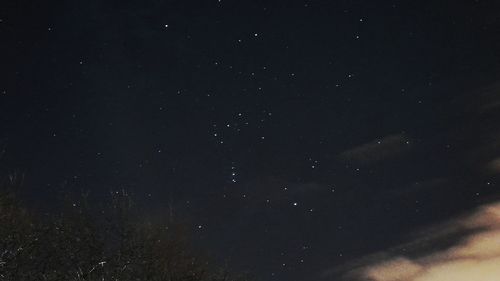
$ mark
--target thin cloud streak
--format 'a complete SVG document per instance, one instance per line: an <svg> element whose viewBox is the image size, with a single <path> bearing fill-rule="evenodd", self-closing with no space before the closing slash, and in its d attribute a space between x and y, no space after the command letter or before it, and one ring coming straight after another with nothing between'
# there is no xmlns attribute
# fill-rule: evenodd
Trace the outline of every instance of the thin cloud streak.
<svg viewBox="0 0 500 281"><path fill-rule="evenodd" d="M342 160L351 161L359 163L365 163L367 164L377 162L396 155L408 149L411 143L409 138L408 138L403 134L392 134L372 141L350 149L343 152L339 155Z"/></svg>

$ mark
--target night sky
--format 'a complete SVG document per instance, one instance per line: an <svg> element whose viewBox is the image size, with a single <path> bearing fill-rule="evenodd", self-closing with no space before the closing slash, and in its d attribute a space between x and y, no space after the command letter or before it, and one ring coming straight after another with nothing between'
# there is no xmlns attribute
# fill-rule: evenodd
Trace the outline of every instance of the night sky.
<svg viewBox="0 0 500 281"><path fill-rule="evenodd" d="M499 200L500 150L500 1L463 1L237 1L233 0L177 1L41 1L7 0L0 3L0 140L6 145L1 168L25 173L25 185L34 201L45 202L63 185L73 190L86 189L97 195L123 188L133 193L139 205L146 206L151 217L169 214L170 210L188 220L197 244L238 270L252 272L259 281L343 280L351 270L376 252L399 257L413 234ZM416 256L428 251L415 246L411 255Z"/></svg>

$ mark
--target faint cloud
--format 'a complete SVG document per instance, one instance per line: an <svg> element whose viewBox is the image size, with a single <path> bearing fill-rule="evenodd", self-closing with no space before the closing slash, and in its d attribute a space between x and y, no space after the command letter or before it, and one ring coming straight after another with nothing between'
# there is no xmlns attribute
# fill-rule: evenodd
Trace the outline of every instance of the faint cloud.
<svg viewBox="0 0 500 281"><path fill-rule="evenodd" d="M431 191L437 188L439 188L450 182L447 178L442 177L440 178L433 178L420 181L416 181L409 184L396 189L393 189L389 191L390 194L398 196L403 196L407 197L410 196L414 196L414 195L422 192Z"/></svg>
<svg viewBox="0 0 500 281"><path fill-rule="evenodd" d="M362 163L370 163L377 162L396 155L406 150L410 147L411 143L410 139L403 134L392 134L372 141L350 149L343 152L339 155L341 159Z"/></svg>
<svg viewBox="0 0 500 281"><path fill-rule="evenodd" d="M497 110L500 106L500 101L492 101L492 102L484 104L481 109L481 111L485 112L488 111Z"/></svg>
<svg viewBox="0 0 500 281"><path fill-rule="evenodd" d="M405 255L391 254L391 251L375 255L350 269L343 277L347 280L386 281L466 281L474 280L489 281L498 281L500 274L500 203L484 206L471 215L446 223L419 237L411 243L417 247L432 240L453 237L454 234L462 233L461 237L453 246L440 250L435 250L422 255Z"/></svg>
<svg viewBox="0 0 500 281"><path fill-rule="evenodd" d="M491 161L487 164L487 168L490 172L495 173L500 173L500 158L498 158Z"/></svg>
<svg viewBox="0 0 500 281"><path fill-rule="evenodd" d="M406 258L398 257L384 263L380 266L376 267L371 267L367 268L363 274L364 275L375 280L408 280L408 278L416 277L423 269L423 267L417 264Z"/></svg>
<svg viewBox="0 0 500 281"><path fill-rule="evenodd" d="M481 94L480 99L480 112L485 113L485 112L496 111L500 106L500 83L496 83L484 89Z"/></svg>

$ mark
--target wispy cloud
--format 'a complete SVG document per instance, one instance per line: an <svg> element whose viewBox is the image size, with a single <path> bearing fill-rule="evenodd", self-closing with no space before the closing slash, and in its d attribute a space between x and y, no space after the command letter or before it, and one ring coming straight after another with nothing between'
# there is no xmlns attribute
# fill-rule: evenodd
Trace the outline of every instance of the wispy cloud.
<svg viewBox="0 0 500 281"><path fill-rule="evenodd" d="M388 195L399 196L403 196L407 197L410 196L414 196L419 193L434 190L443 186L449 183L449 179L442 177L440 178L433 178L419 181L415 181L399 188L390 190Z"/></svg>
<svg viewBox="0 0 500 281"><path fill-rule="evenodd" d="M500 83L496 83L484 89L481 94L480 99L481 97L479 111L483 113L499 110L498 109L500 106Z"/></svg>
<svg viewBox="0 0 500 281"><path fill-rule="evenodd" d="M411 143L410 139L403 134L393 134L380 138L376 139L370 142L357 146L345 151L340 154L340 158L348 161L352 161L360 163L370 163L377 162L398 154L408 149Z"/></svg>
<svg viewBox="0 0 500 281"><path fill-rule="evenodd" d="M493 173L500 173L500 158L496 158L498 159L491 160L487 165L488 170Z"/></svg>
<svg viewBox="0 0 500 281"><path fill-rule="evenodd" d="M431 251L424 254L402 255L389 251L375 255L363 261L344 275L346 280L393 281L466 281L474 280L489 281L498 281L500 277L500 203L482 207L472 214L441 225L430 231L420 234L416 240L409 244L417 250L421 246L427 245L434 240L455 237L460 237L453 246L440 250Z"/></svg>

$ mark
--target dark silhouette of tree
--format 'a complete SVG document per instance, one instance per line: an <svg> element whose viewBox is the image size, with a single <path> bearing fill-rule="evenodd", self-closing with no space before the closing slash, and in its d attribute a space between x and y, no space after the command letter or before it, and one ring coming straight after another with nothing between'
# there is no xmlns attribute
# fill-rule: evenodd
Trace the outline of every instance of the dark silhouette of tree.
<svg viewBox="0 0 500 281"><path fill-rule="evenodd" d="M31 213L18 202L13 188L22 181L22 176L4 178L0 192L0 280L11 281L53 280L76 281L91 280L130 281L134 280L161 281L214 281L247 280L243 277L228 274L226 270L213 266L207 259L195 254L189 245L185 228L181 223L177 225L172 222L167 224L142 222L135 214L131 198L125 191L112 192L108 206L100 210L90 209L86 195L82 195L76 200L65 199L61 211L43 215Z"/></svg>

